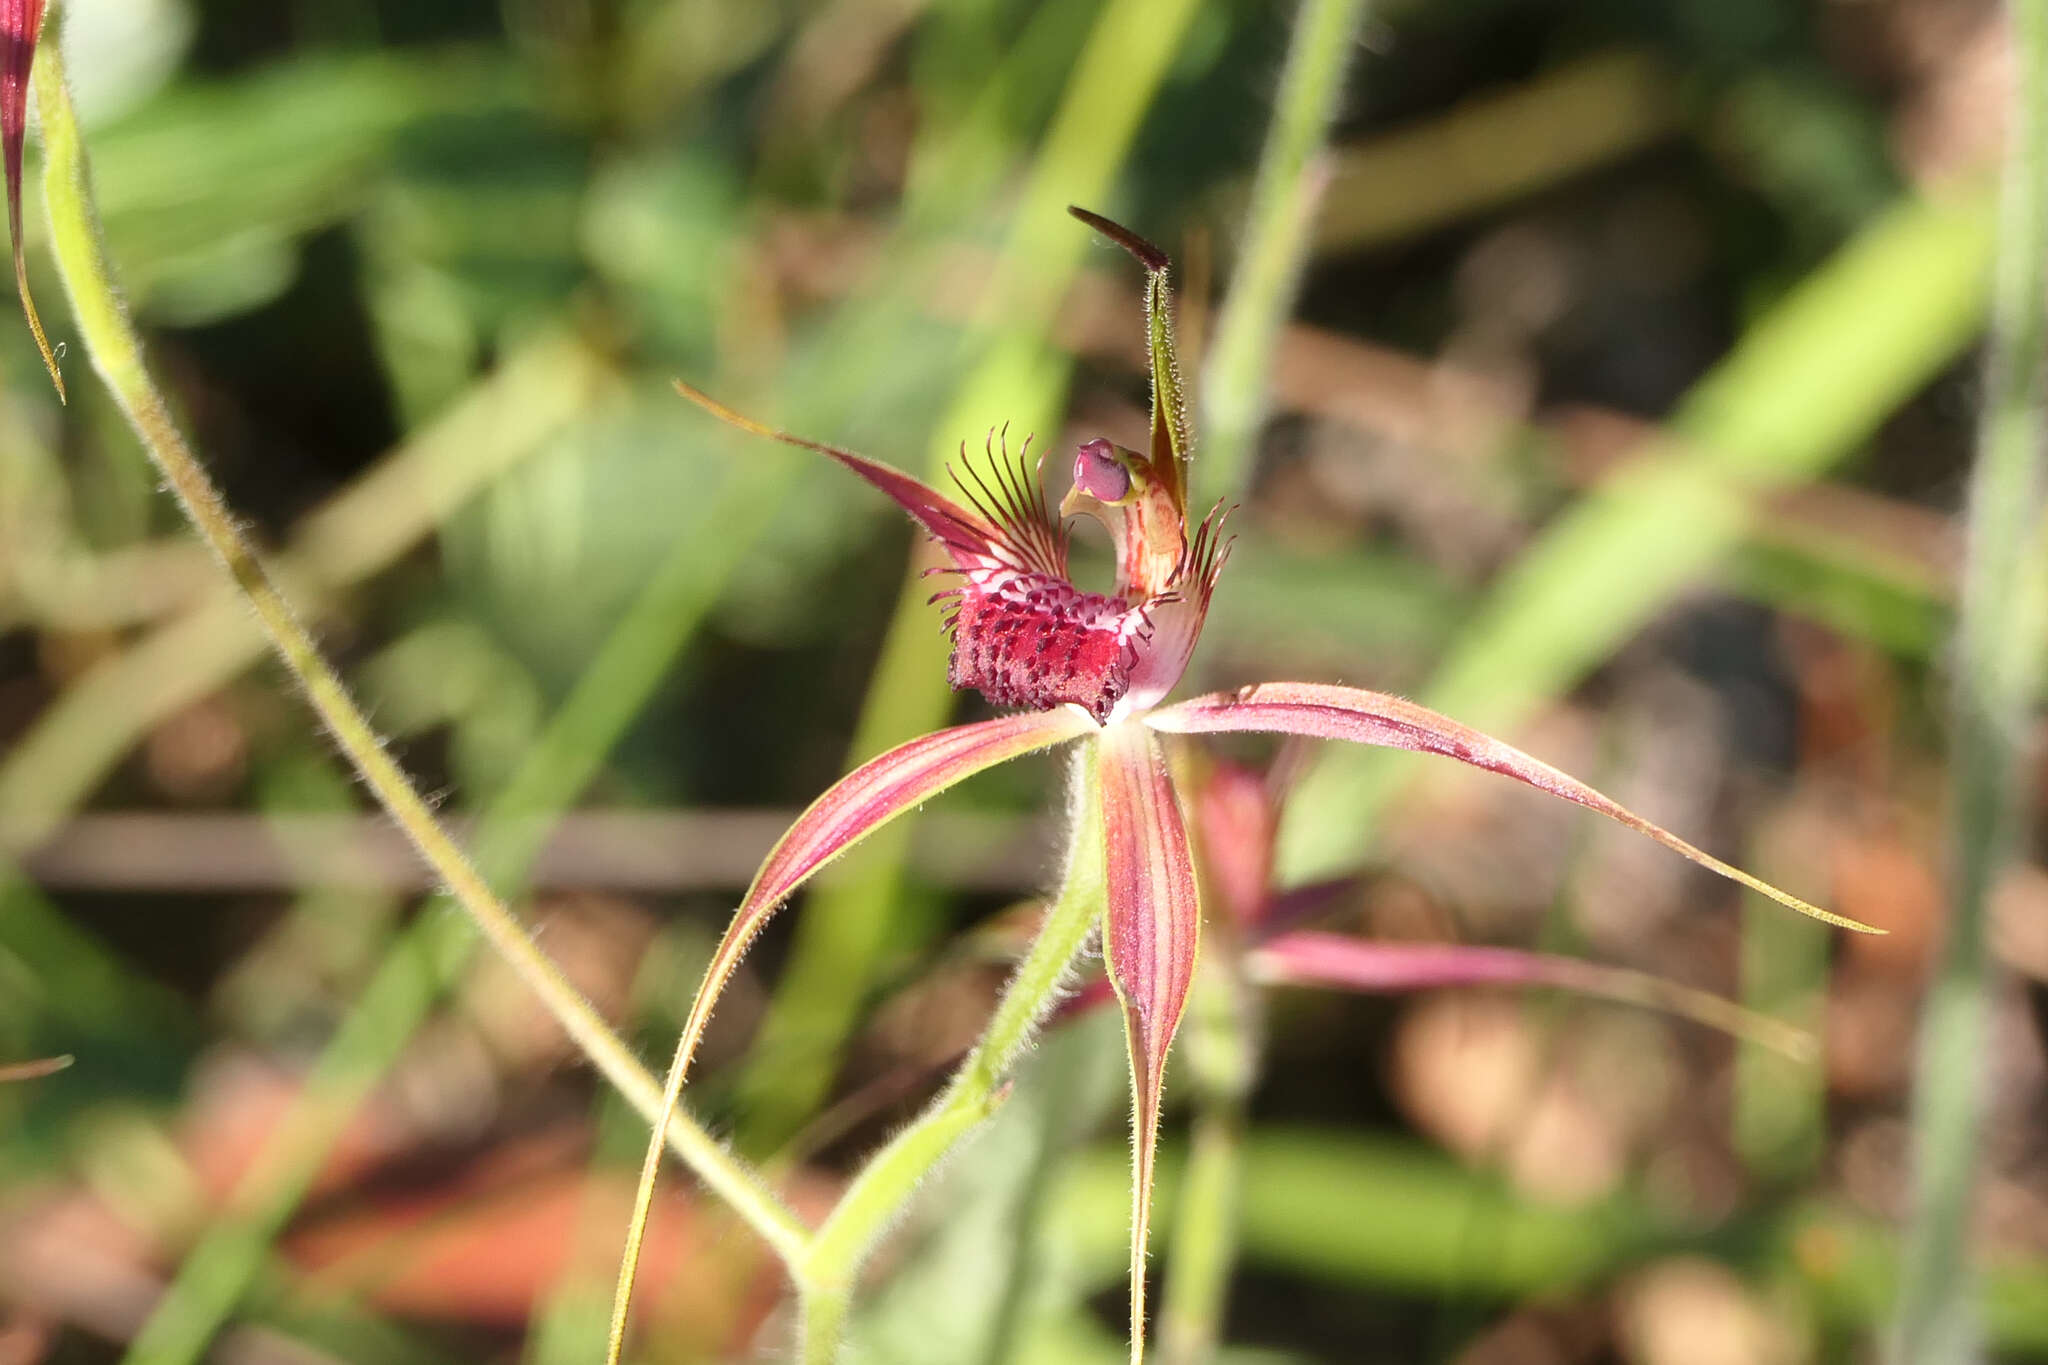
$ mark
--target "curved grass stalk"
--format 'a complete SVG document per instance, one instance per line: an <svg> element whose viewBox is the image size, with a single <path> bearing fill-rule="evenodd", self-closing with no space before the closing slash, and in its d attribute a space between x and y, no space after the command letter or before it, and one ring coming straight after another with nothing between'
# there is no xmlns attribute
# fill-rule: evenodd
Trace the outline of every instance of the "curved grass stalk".
<svg viewBox="0 0 2048 1365"><path fill-rule="evenodd" d="M89 185L89 172L55 41L38 53L36 89L45 145L45 189L56 261L90 358L190 520L249 602L277 652L360 777L438 875L486 938L535 992L583 1053L632 1104L652 1119L658 1114L659 1086L530 936L432 815L395 761L390 757L297 616L256 558L238 525L178 429L147 371L143 353L104 254ZM796 1258L809 1233L752 1172L685 1117L670 1117L669 1137L709 1185L737 1209L786 1260Z"/></svg>

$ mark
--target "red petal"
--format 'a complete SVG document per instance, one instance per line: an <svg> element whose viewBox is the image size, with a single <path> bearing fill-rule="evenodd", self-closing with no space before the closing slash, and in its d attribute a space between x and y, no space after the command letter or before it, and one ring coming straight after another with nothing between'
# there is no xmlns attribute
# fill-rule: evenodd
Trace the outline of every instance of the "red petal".
<svg viewBox="0 0 2048 1365"><path fill-rule="evenodd" d="M0 0L0 157L4 157L10 238L19 297L23 310L60 399L65 395L64 385L51 348L45 336L28 287L22 248L22 187L27 93L45 8L45 0Z"/></svg>
<svg viewBox="0 0 2048 1365"><path fill-rule="evenodd" d="M984 568L999 564L1014 567L1031 567L1010 562L1015 557L1006 539L988 521L951 500L914 477L852 452L773 429L742 415L679 379L673 382L679 393L720 419L749 433L832 457L895 501L947 550L961 569Z"/></svg>
<svg viewBox="0 0 2048 1365"><path fill-rule="evenodd" d="M1144 1264L1161 1093L1168 1052L1186 1003L1197 954L1200 914L1190 850L1178 805L1155 738L1140 724L1120 724L1101 733L1099 754L1105 837L1105 962L1124 1014L1133 1086L1133 1219L1131 1260L1132 1360L1141 1358L1144 1330Z"/></svg>
<svg viewBox="0 0 2048 1365"><path fill-rule="evenodd" d="M1094 727L1089 717L1064 707L1055 711L1025 713L953 728L922 736L882 755L843 778L813 803L770 852L713 956L683 1029L679 1065L686 1069L721 992L744 953L769 917L805 880L870 833L917 804L996 764L1076 737Z"/></svg>
<svg viewBox="0 0 2048 1365"><path fill-rule="evenodd" d="M1802 1031L1753 1012L1716 995L1642 973L1565 957L1498 947L1434 943L1375 942L1330 933L1297 932L1280 935L1249 953L1249 969L1256 978L1276 984L1332 987L1364 992L1404 992L1451 986L1488 985L1544 985L1674 1013L1706 1025L1755 1040L1797 1057L1811 1057L1814 1040Z"/></svg>
<svg viewBox="0 0 2048 1365"><path fill-rule="evenodd" d="M1872 934L1884 931L1815 906L1707 854L1581 782L1503 742L1417 704L1390 695L1331 685L1296 683L1269 683L1199 698L1147 715L1147 723L1161 730L1180 733L1233 732L1277 732L1439 754L1504 775L1596 811L1651 838L1700 865L1824 923Z"/></svg>

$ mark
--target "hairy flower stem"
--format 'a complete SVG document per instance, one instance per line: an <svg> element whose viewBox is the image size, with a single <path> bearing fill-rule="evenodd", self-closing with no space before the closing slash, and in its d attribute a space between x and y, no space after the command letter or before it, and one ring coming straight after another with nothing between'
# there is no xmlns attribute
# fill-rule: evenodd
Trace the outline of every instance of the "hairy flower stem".
<svg viewBox="0 0 2048 1365"><path fill-rule="evenodd" d="M42 44L35 83L44 141L44 180L54 254L88 355L198 533L225 567L323 723L365 784L447 886L478 928L536 994L593 1065L651 1122L661 1113L659 1084L528 934L434 817L377 737L298 617L257 559L234 517L185 441L148 373L141 347L106 260L90 189L88 165L68 93L57 42ZM759 1177L684 1116L672 1115L666 1130L671 1147L788 1262L801 1256L809 1233Z"/></svg>
<svg viewBox="0 0 2048 1365"><path fill-rule="evenodd" d="M814 1238L808 1255L796 1268L803 1320L804 1365L829 1365L839 1349L848 1301L857 1272L883 1231L898 1217L922 1181L967 1133L992 1114L1006 1096L1008 1072L1044 1015L1057 1001L1063 981L1101 918L1104 902L1101 807L1092 749L1084 748L1076 764L1074 818L1065 884L974 1049L937 1102L866 1164Z"/></svg>

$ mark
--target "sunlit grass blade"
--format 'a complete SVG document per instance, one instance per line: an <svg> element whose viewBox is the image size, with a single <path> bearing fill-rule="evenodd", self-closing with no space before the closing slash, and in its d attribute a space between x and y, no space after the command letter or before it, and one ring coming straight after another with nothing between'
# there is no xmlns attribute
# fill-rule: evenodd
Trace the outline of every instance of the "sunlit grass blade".
<svg viewBox="0 0 2048 1365"><path fill-rule="evenodd" d="M1550 986L1588 996L1666 1012L1770 1048L1800 1061L1812 1060L1816 1052L1816 1040L1805 1031L1751 1011L1722 997L1642 972L1562 956L1494 946L1371 941L1333 933L1297 930L1277 937L1251 950L1249 972L1257 979L1273 984L1384 993L1479 985Z"/></svg>
<svg viewBox="0 0 2048 1365"><path fill-rule="evenodd" d="M305 1086L266 1145L255 1176L235 1190L235 1213L215 1220L191 1248L137 1341L151 1344L136 1356L166 1365L197 1359L261 1267L254 1249L276 1239L305 1195L313 1175L373 1086L394 1068L442 995L468 967L480 946L445 898L435 900L392 943L309 1070ZM728 545L697 536L680 539L597 650L554 716L485 810L477 834L477 862L493 884L512 892L526 885L547 822L533 817L567 807L588 785L699 626L749 534L757 528L779 479L750 478L720 493L709 521L741 531ZM661 1090L660 1080L641 1070L619 1088L632 1109L652 1123ZM694 1143L716 1144L680 1116L669 1125L671 1147L687 1159ZM792 1216L780 1246L794 1246L803 1232Z"/></svg>
<svg viewBox="0 0 2048 1365"><path fill-rule="evenodd" d="M389 567L507 471L539 456L575 424L588 420L615 380L590 347L559 335L542 335L508 353L462 397L298 523L288 544L272 559L277 575L307 604L331 608L347 590ZM232 583L220 578L213 590L81 672L0 755L0 848L16 854L47 839L154 727L230 683L264 657L269 643Z"/></svg>
<svg viewBox="0 0 2048 1365"><path fill-rule="evenodd" d="M1759 892L1800 913L1838 927L1872 934L1881 930L1815 906L1706 853L1581 782L1507 744L1420 705L1390 695L1331 685L1299 683L1269 683L1199 698L1150 714L1147 723L1161 730L1180 733L1259 732L1290 734L1443 755L1500 774L1593 810L1651 838L1701 866Z"/></svg>
<svg viewBox="0 0 2048 1365"><path fill-rule="evenodd" d="M1131 1360L1142 1360L1145 1335L1145 1269L1158 1124L1167 1057L1187 1002L1199 943L1200 913L1190 847L1172 785L1155 740L1142 725L1126 723L1105 729L1099 741L1107 898L1103 936L1105 965L1123 1011L1133 1087L1133 1162L1131 1268Z"/></svg>

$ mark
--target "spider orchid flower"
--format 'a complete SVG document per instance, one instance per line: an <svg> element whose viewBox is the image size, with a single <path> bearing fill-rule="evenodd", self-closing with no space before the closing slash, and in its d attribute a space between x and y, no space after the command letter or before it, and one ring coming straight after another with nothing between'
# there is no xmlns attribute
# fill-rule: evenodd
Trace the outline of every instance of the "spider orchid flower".
<svg viewBox="0 0 2048 1365"><path fill-rule="evenodd" d="M1085 738L1100 790L1103 874L1102 955L1125 1025L1133 1092L1132 1360L1142 1359L1144 1272L1154 1153L1166 1062L1193 978L1202 918L1190 838L1162 746L1164 736L1262 731L1435 753L1496 772L1591 809L1646 835L1696 863L1830 925L1878 932L1801 900L1713 857L1540 760L1433 711L1390 695L1321 683L1271 682L1161 707L1188 664L1226 554L1214 509L1190 533L1186 502L1191 436L1172 329L1167 256L1135 233L1079 208L1075 216L1133 254L1146 272L1145 311L1153 399L1149 441L1142 453L1098 438L1080 444L1072 455L1072 489L1052 515L1034 469L1002 452L987 475L966 466L952 474L963 502L875 460L756 424L684 383L682 394L735 427L831 457L899 504L945 552L954 582L935 599L949 603L952 684L1016 712L920 736L860 766L811 805L769 854L717 948L684 1026L676 1073L686 1070L719 995L768 917L816 872L884 824L978 772L1029 753ZM1106 526L1115 550L1116 582L1106 595L1081 590L1069 578L1067 520L1089 516ZM1329 944L1294 942L1312 950L1307 970L1329 977L1343 968Z"/></svg>
<svg viewBox="0 0 2048 1365"><path fill-rule="evenodd" d="M18 295L26 319L61 401L66 393L53 350L47 340L28 287L22 244L22 196L23 164L29 82L47 0L0 0L0 160L4 160L8 221Z"/></svg>

